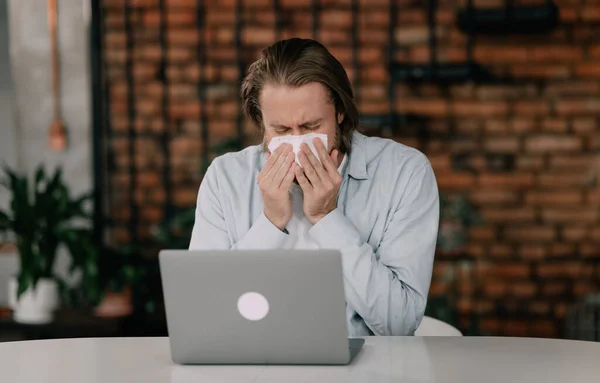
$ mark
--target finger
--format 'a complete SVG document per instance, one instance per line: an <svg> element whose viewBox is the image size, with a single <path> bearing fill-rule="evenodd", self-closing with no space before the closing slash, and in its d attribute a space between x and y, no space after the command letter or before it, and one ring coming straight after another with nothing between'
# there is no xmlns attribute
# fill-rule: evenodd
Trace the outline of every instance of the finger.
<svg viewBox="0 0 600 383"><path fill-rule="evenodd" d="M313 141L318 154L322 164L326 171L330 172L332 169L335 170L335 161L332 161L332 158L325 147L321 139L315 138Z"/></svg>
<svg viewBox="0 0 600 383"><path fill-rule="evenodd" d="M316 185L320 183L320 177L305 153L302 150L299 154L299 158L302 168L304 174L308 179L312 185Z"/></svg>
<svg viewBox="0 0 600 383"><path fill-rule="evenodd" d="M266 175L276 163L280 156L285 153L285 150L290 148L287 148L288 144L282 144L272 153L267 153L267 161L264 168L263 169Z"/></svg>
<svg viewBox="0 0 600 383"><path fill-rule="evenodd" d="M296 176L296 169L300 167L294 162L292 162L292 163L282 182L281 183L280 188L282 189L289 190L292 184L294 179Z"/></svg>
<svg viewBox="0 0 600 383"><path fill-rule="evenodd" d="M283 163L276 172L273 177L272 182L273 187L278 188L280 187L282 182L289 170L293 163L295 158L294 153L290 153L287 154Z"/></svg>
<svg viewBox="0 0 600 383"><path fill-rule="evenodd" d="M325 170L323 166L319 160L314 154L308 145L304 144L303 145L303 151L305 154L320 178L322 179L326 178L327 175Z"/></svg>
<svg viewBox="0 0 600 383"><path fill-rule="evenodd" d="M306 192L312 191L313 187L308 179L305 175L303 169L298 166L297 165L295 172L295 176L298 182L298 183L305 193Z"/></svg>
<svg viewBox="0 0 600 383"><path fill-rule="evenodd" d="M271 158L271 164L269 168L265 173L265 179L270 179L272 180L279 168L285 163L287 155L291 152L292 146L288 144L282 144L276 149L275 153Z"/></svg>

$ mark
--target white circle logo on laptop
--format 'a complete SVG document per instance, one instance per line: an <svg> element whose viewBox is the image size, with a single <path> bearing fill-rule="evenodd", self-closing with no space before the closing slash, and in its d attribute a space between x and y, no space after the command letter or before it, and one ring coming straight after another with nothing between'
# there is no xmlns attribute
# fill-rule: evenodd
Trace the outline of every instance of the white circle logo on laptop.
<svg viewBox="0 0 600 383"><path fill-rule="evenodd" d="M262 294L255 292L247 292L240 296L237 303L238 310L243 317L248 320L252 321L256 321L261 320L268 314L269 310L269 304L266 298Z"/></svg>

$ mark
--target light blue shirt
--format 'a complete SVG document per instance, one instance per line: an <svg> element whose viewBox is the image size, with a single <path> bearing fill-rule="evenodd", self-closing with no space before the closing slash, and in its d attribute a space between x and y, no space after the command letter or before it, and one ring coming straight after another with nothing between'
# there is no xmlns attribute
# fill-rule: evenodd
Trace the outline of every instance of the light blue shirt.
<svg viewBox="0 0 600 383"><path fill-rule="evenodd" d="M343 181L338 196L337 207L309 230L309 235L321 248L341 250L342 258L349 336L388 335L413 335L423 317L431 279L439 220L439 197L434 172L426 156L417 150L388 139L368 137L356 132L353 136L348 162L343 171ZM263 213L263 200L256 177L266 162L266 154L262 150L262 145L255 145L238 152L229 153L216 158L209 167L199 189L195 222L189 249L276 249L281 247L288 235L272 224Z"/></svg>

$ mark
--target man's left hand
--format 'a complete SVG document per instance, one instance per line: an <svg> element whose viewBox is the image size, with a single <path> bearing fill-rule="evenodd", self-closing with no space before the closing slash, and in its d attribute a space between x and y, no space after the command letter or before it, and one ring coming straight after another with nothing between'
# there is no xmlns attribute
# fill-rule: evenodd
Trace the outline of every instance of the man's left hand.
<svg viewBox="0 0 600 383"><path fill-rule="evenodd" d="M334 150L329 154L321 140L315 137L314 143L321 161L316 158L307 144L302 144L299 158L302 168L298 167L296 170L296 178L303 191L304 197L304 214L312 224L315 224L337 207L337 197L343 179L337 169L337 164L338 150Z"/></svg>

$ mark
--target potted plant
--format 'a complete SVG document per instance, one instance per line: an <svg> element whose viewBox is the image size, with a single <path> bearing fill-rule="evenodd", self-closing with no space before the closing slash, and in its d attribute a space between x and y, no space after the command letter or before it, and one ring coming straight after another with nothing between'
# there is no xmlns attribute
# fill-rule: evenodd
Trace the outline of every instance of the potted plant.
<svg viewBox="0 0 600 383"><path fill-rule="evenodd" d="M44 168L40 164L31 183L26 175L20 175L6 167L0 185L8 189L11 194L10 206L6 211L0 210L0 234L15 242L19 253L20 267L17 275L9 280L9 303L14 312L13 316L16 321L24 323L46 323L52 320L54 310L59 306L59 282L63 282L54 274L54 263L60 245L66 245L71 251L79 251L89 247L82 244L90 237L90 229L84 225L89 223L90 215L84 209L85 202L91 197L87 194L73 199L63 181L61 169L57 168L51 177L47 177Z"/></svg>
<svg viewBox="0 0 600 383"><path fill-rule="evenodd" d="M479 214L475 208L468 200L467 195L461 194L452 199L443 194L440 194L440 225L438 233L437 247L439 251L448 254L454 254L461 253L466 245L468 240L468 231L469 227L480 223L481 219Z"/></svg>
<svg viewBox="0 0 600 383"><path fill-rule="evenodd" d="M141 253L135 246L126 246L118 249L109 247L102 247L102 253L98 258L99 277L98 280L98 288L100 295L100 299L94 309L94 314L101 317L121 317L131 315L134 310L133 294L137 283L143 283L146 273Z"/></svg>

